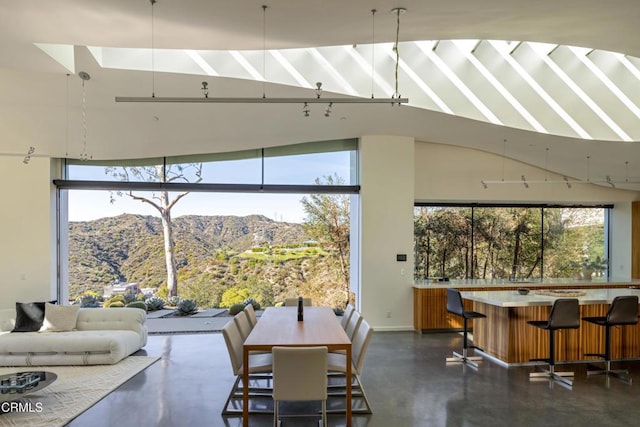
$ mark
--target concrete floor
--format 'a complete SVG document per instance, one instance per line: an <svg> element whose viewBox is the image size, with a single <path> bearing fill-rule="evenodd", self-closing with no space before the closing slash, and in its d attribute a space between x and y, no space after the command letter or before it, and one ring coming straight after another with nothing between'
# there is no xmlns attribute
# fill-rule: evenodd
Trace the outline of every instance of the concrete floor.
<svg viewBox="0 0 640 427"><path fill-rule="evenodd" d="M462 337L454 333L420 335L412 332L376 332L373 337L366 359L362 380L373 409L373 415L356 415L352 421L355 427L384 427L427 426L432 427L561 426L565 427L606 426L640 426L640 362L614 365L628 367L638 383L629 386L612 378L609 385L603 376L586 378L586 364L570 365L576 372L576 381L572 390L547 382L529 382L528 375L532 367L504 368L488 361L481 362L478 371L459 365L446 365L444 361L452 349L460 349ZM221 411L234 379L223 337L217 333L151 335L143 353L163 358L136 376L73 421L70 426L112 427L183 426L241 426L241 417L221 417ZM255 415L249 425L257 427L272 425L272 416ZM313 420L287 419L282 426L318 426ZM330 415L329 426L345 426L344 416Z"/></svg>

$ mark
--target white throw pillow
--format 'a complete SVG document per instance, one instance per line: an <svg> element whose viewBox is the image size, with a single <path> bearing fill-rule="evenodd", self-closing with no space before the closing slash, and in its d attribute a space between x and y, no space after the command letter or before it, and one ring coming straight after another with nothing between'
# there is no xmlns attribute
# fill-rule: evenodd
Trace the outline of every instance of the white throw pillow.
<svg viewBox="0 0 640 427"><path fill-rule="evenodd" d="M47 332L54 331L52 332L70 331L75 329L80 305L75 305L65 306L46 303L45 306L45 315L42 328L41 327L40 332Z"/></svg>

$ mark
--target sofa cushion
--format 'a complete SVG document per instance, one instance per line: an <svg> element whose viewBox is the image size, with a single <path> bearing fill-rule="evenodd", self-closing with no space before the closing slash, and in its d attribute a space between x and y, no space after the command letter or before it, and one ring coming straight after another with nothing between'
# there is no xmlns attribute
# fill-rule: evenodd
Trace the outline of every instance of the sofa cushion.
<svg viewBox="0 0 640 427"><path fill-rule="evenodd" d="M42 326L44 318L45 302L32 302L24 303L16 302L16 317L15 326L12 332L34 332L39 330Z"/></svg>
<svg viewBox="0 0 640 427"><path fill-rule="evenodd" d="M78 305L63 306L46 303L45 306L45 314L43 324L39 332L47 332L70 331L75 329L80 306Z"/></svg>
<svg viewBox="0 0 640 427"><path fill-rule="evenodd" d="M104 330L76 331L63 332L36 332L17 334L0 334L0 366L57 365L114 364L136 351L140 348L140 337L136 332L128 330Z"/></svg>

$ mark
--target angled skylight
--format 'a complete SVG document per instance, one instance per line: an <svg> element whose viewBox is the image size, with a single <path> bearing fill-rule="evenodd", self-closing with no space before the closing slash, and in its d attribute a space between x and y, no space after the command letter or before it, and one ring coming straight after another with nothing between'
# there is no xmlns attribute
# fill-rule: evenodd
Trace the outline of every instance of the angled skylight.
<svg viewBox="0 0 640 427"><path fill-rule="evenodd" d="M469 40L403 41L398 46L400 57L398 62L392 43L257 51L223 51L143 49L87 47L102 68L178 73L252 80L311 89L320 81L324 92L361 97L390 98L398 84L398 92L408 99L410 106L538 132L585 139L640 141L640 96L631 89L640 87L640 60L616 53L569 46L519 41ZM36 44L48 55L55 59L71 72L75 71L72 45Z"/></svg>

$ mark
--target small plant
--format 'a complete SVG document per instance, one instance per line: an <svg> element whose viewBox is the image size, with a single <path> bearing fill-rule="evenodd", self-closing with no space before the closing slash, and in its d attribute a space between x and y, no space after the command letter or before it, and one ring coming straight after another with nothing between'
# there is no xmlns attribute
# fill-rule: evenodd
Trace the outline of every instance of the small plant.
<svg viewBox="0 0 640 427"><path fill-rule="evenodd" d="M122 294L118 294L112 296L108 299L103 302L103 308L114 307L115 302L116 303L120 303L123 305L118 305L115 307L124 307L125 303L125 300L123 295Z"/></svg>
<svg viewBox="0 0 640 427"><path fill-rule="evenodd" d="M76 299L75 304L80 304L80 307L85 308L95 308L100 307L102 303L100 300L100 298L95 295L91 294L84 294Z"/></svg>
<svg viewBox="0 0 640 427"><path fill-rule="evenodd" d="M127 304L131 302L136 301L136 295L134 292L128 291L123 294L124 301L126 305Z"/></svg>
<svg viewBox="0 0 640 427"><path fill-rule="evenodd" d="M252 305L254 310L260 310L261 307L259 302L258 302L253 298L247 298L243 300L242 304L245 306L250 305L248 304Z"/></svg>
<svg viewBox="0 0 640 427"><path fill-rule="evenodd" d="M147 309L147 311L154 311L159 310L164 308L165 301L161 298L157 296L153 296L149 298L145 301L145 302Z"/></svg>
<svg viewBox="0 0 640 427"><path fill-rule="evenodd" d="M142 301L135 301L127 304L126 303L126 307L134 308L138 308L143 310L146 311L147 309L147 308L146 304Z"/></svg>
<svg viewBox="0 0 640 427"><path fill-rule="evenodd" d="M228 313L233 316L239 313L244 310L245 305L243 304L234 304L229 308Z"/></svg>
<svg viewBox="0 0 640 427"><path fill-rule="evenodd" d="M180 315L188 315L193 314L197 312L197 304L195 300L191 299L180 299L176 306Z"/></svg>
<svg viewBox="0 0 640 427"><path fill-rule="evenodd" d="M168 299L168 305L176 307L178 306L181 300L182 299L178 296L173 296Z"/></svg>
<svg viewBox="0 0 640 427"><path fill-rule="evenodd" d="M120 301L112 301L105 307L108 308L120 308L125 307L125 306L124 302Z"/></svg>

